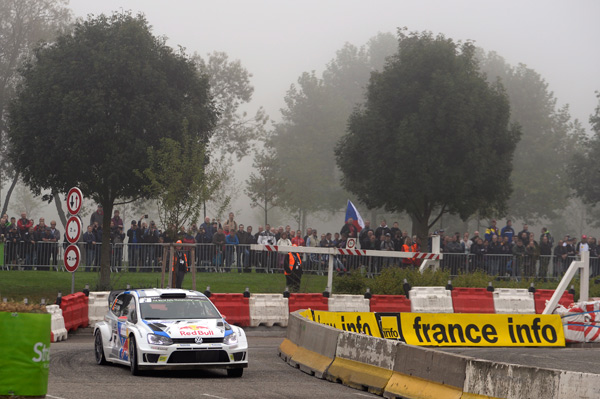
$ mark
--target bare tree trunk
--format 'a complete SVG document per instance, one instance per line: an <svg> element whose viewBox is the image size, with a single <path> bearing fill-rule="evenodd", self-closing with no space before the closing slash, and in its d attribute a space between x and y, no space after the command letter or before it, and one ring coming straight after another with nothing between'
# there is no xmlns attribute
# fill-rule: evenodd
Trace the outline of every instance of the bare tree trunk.
<svg viewBox="0 0 600 399"><path fill-rule="evenodd" d="M15 175L12 182L10 187L7 192L2 210L1 215L5 214L7 211L8 205L13 191L18 181L20 174L19 172L15 172Z"/></svg>
<svg viewBox="0 0 600 399"><path fill-rule="evenodd" d="M66 231L67 220L62 206L62 202L59 194L57 190L58 189L52 188L52 193L57 211L58 215L63 226L63 231Z"/></svg>

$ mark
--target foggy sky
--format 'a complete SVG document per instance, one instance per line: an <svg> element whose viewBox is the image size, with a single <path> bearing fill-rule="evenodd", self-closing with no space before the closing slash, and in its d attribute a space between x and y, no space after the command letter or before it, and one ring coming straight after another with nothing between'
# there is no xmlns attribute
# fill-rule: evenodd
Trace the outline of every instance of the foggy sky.
<svg viewBox="0 0 600 399"><path fill-rule="evenodd" d="M397 27L407 26L410 31L428 30L458 40L472 40L487 51L496 51L512 65L523 63L537 71L547 81L558 100L558 105L570 104L572 117L580 119L588 129L588 119L597 104L594 92L600 89L600 53L597 41L600 36L600 2L595 0L561 1L524 1L438 0L420 1L378 0L366 1L346 0L262 1L232 0L228 1L158 0L71 0L70 5L76 16L84 17L88 14L110 13L115 10L129 10L144 13L154 29L153 34L168 36L170 46L182 45L188 53L197 52L202 55L215 51L226 51L232 59L239 59L254 76L252 83L255 87L254 106L263 105L272 119L278 120L285 92L302 72L315 70L319 73L346 41L359 46L379 32L395 32Z"/></svg>
<svg viewBox="0 0 600 399"><path fill-rule="evenodd" d="M600 0L550 1L423 0L418 1L384 0L359 1L353 0L254 1L242 0L217 1L187 0L70 0L70 6L76 17L122 10L144 13L152 26L154 34L169 37L168 45L185 47L188 54L196 52L203 56L214 51L224 51L233 59L239 59L254 76L251 82L255 88L254 100L248 111L252 114L262 104L272 120L279 120L286 92L303 72L315 70L319 75L338 50L347 42L360 46L379 32L396 32L396 28L405 26L411 31L428 30L458 40L471 40L487 51L497 51L511 66L522 62L542 75L558 100L558 106L570 104L572 117L580 120L589 131L588 119L598 103L593 92L600 89L600 54L597 41L600 36ZM231 210L242 213L243 223L256 225L263 219L258 211L250 209L247 198L242 194L232 205ZM321 220L308 223L322 230L336 231L343 222L343 212L325 224ZM252 161L250 157L236 167L236 178L241 185L247 177ZM56 212L53 206L45 206L41 212L51 219ZM346 199L341 199L340 208L345 206Z"/></svg>

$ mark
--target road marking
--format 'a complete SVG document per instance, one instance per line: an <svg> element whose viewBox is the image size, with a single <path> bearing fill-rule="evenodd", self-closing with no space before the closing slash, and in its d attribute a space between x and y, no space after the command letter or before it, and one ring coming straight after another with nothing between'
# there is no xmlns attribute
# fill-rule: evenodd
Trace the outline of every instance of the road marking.
<svg viewBox="0 0 600 399"><path fill-rule="evenodd" d="M227 399L222 397L209 394L202 394L202 396L205 396L218 399Z"/></svg>
<svg viewBox="0 0 600 399"><path fill-rule="evenodd" d="M58 399L66 399L64 398L55 396L47 394L46 395L47 398Z"/></svg>

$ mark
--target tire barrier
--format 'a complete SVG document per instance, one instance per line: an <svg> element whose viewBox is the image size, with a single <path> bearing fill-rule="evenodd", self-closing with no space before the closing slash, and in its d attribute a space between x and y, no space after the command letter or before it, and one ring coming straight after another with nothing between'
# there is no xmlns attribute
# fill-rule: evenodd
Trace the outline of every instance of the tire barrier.
<svg viewBox="0 0 600 399"><path fill-rule="evenodd" d="M289 315L288 335L279 348L280 357L289 364L318 377L341 382L346 385L382 395L387 398L421 399L426 398L484 399L499 398L534 398L557 399L597 397L600 387L600 377L595 374L508 364L476 359L428 348L407 345L401 342L336 330L326 325L320 325L301 316L298 311Z"/></svg>
<svg viewBox="0 0 600 399"><path fill-rule="evenodd" d="M535 314L535 304L533 294L526 289L497 288L493 293L495 311L499 314Z"/></svg>
<svg viewBox="0 0 600 399"><path fill-rule="evenodd" d="M411 311L415 313L453 313L454 311L452 300L451 291L447 290L443 287L412 287L408 294L411 301Z"/></svg>
<svg viewBox="0 0 600 399"><path fill-rule="evenodd" d="M576 343L600 342L600 301L594 301L592 302L581 302L573 305L570 309L561 305L553 312L561 315L563 323L565 335L567 342Z"/></svg>
<svg viewBox="0 0 600 399"><path fill-rule="evenodd" d="M370 312L411 312L411 301L403 295L372 295L370 302Z"/></svg>
<svg viewBox="0 0 600 399"><path fill-rule="evenodd" d="M332 295L328 301L328 311L341 312L349 311L358 312L369 312L370 310L369 299L365 299L363 295Z"/></svg>
<svg viewBox="0 0 600 399"><path fill-rule="evenodd" d="M46 308L47 312L51 315L51 342L57 342L62 341L67 339L68 335L65 325L63 316L62 311L58 305L47 305Z"/></svg>
<svg viewBox="0 0 600 399"><path fill-rule="evenodd" d="M271 327L276 324L282 327L286 327L288 323L288 317L289 311L288 298L284 298L281 294L255 294L250 296L249 301L249 314L250 320L249 325L252 327L256 327L260 325Z"/></svg>
<svg viewBox="0 0 600 399"><path fill-rule="evenodd" d="M91 327L95 326L95 323L103 320L106 314L109 309L108 299L110 292L108 291L104 291L100 292L89 292L88 309L88 320Z"/></svg>
<svg viewBox="0 0 600 399"><path fill-rule="evenodd" d="M551 299L552 295L554 294L555 290L543 289L537 289L534 293L535 309L535 314L542 314L546 306L546 302ZM572 294L568 293L568 291L564 291L562 296L559 301L559 304L567 308L571 306L575 302Z"/></svg>
<svg viewBox="0 0 600 399"><path fill-rule="evenodd" d="M216 306L219 311L226 319L230 323L242 327L246 327L250 326L250 319L249 298L245 297L241 294L233 293L235 294L213 293L210 297L211 302Z"/></svg>
<svg viewBox="0 0 600 399"><path fill-rule="evenodd" d="M453 307L455 313L495 313L494 301L492 292L487 291L485 288L454 288L451 292Z"/></svg>
<svg viewBox="0 0 600 399"><path fill-rule="evenodd" d="M325 311L329 310L329 305L328 298L323 296L322 294L307 293L305 294L295 293L291 293L288 302L289 306L289 313L295 312L295 311L303 309L323 310Z"/></svg>
<svg viewBox="0 0 600 399"><path fill-rule="evenodd" d="M77 292L79 293L70 294L63 297L60 305L63 315L65 327L67 331L74 331L80 328L87 327L89 323L88 316L88 298L83 292Z"/></svg>

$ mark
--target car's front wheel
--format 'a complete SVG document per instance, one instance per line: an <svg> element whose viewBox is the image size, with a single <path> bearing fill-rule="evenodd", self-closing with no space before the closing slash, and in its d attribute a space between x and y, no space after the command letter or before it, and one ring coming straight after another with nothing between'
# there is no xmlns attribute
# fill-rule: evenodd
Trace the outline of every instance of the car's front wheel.
<svg viewBox="0 0 600 399"><path fill-rule="evenodd" d="M131 374L135 376L140 375L139 365L138 364L137 347L135 338L132 334L129 339L129 352L130 366Z"/></svg>
<svg viewBox="0 0 600 399"><path fill-rule="evenodd" d="M95 353L96 363L99 365L103 365L107 364L107 362L104 354L103 347L102 336L100 330L97 330L95 334Z"/></svg>
<svg viewBox="0 0 600 399"><path fill-rule="evenodd" d="M234 368L232 369L227 369L227 373L228 377L237 378L238 378L242 377L244 369L242 368Z"/></svg>

